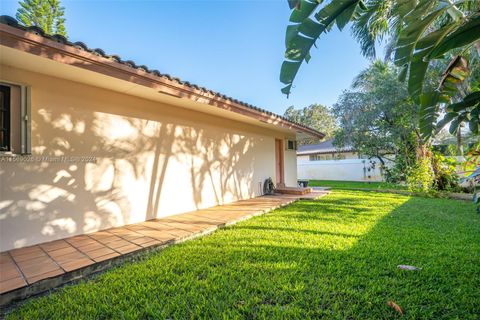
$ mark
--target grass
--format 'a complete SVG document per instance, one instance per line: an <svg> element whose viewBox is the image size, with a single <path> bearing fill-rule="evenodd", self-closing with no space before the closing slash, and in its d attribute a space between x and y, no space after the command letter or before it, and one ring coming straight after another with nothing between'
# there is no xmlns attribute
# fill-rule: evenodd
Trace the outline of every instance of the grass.
<svg viewBox="0 0 480 320"><path fill-rule="evenodd" d="M375 192L339 190L317 201L302 201L202 238L171 247L104 273L86 282L66 287L49 295L31 300L7 316L7 319L270 319L385 319L400 318L399 314L386 305L390 299L403 308L407 319L477 319L480 308L480 215L475 214L472 203L445 199L433 199ZM403 271L396 268L400 263L421 267L422 271Z"/></svg>
<svg viewBox="0 0 480 320"><path fill-rule="evenodd" d="M407 190L407 187L402 185L384 182L373 182L351 181L346 181L324 180L309 180L309 186L314 186L329 187L333 189L358 189L379 190L377 189L386 190Z"/></svg>

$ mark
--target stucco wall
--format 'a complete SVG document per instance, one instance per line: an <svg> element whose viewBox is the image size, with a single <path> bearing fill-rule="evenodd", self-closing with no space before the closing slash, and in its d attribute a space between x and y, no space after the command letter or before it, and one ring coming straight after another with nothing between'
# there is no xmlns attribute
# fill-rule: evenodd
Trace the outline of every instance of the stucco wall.
<svg viewBox="0 0 480 320"><path fill-rule="evenodd" d="M0 162L0 251L80 234L178 213L185 212L260 195L261 191L260 182L275 175L274 138L286 138L279 132L135 97L43 75L1 66L3 80L32 85L32 154L47 156L96 156L96 163L73 162L69 163L36 162L26 163ZM285 151L285 173L287 185L296 185L296 153Z"/></svg>
<svg viewBox="0 0 480 320"><path fill-rule="evenodd" d="M297 162L296 151L292 150L285 150L284 153L285 180L285 184L288 186L297 186ZM291 170L291 168L295 168L295 170Z"/></svg>

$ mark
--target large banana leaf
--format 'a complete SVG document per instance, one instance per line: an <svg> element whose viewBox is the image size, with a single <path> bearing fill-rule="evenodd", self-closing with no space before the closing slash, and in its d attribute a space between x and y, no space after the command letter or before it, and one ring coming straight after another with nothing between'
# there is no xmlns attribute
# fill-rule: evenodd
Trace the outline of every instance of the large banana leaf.
<svg viewBox="0 0 480 320"><path fill-rule="evenodd" d="M447 112L459 112L470 107L472 107L480 103L480 91L476 91L468 95L461 101L450 105L446 108Z"/></svg>
<svg viewBox="0 0 480 320"><path fill-rule="evenodd" d="M469 127L470 131L474 134L479 134L480 120L480 104L477 104L476 108L473 109L470 114Z"/></svg>
<svg viewBox="0 0 480 320"><path fill-rule="evenodd" d="M425 32L428 27L442 14L448 9L448 5L441 5L431 12L431 9L435 3L434 1L422 1L404 18L405 22L405 28L401 31L394 50L395 50L394 61L397 66L402 66L410 62L412 58L414 50L420 38Z"/></svg>
<svg viewBox="0 0 480 320"><path fill-rule="evenodd" d="M439 115L439 102L443 100L445 102L449 102L449 97L441 95L441 93L437 91L427 92L421 94L419 100L420 104L419 121L420 130L423 137L429 137L432 135L436 128L435 122Z"/></svg>
<svg viewBox="0 0 480 320"><path fill-rule="evenodd" d="M294 10L292 12L290 18L290 22L295 23L301 23L310 16L317 7L317 6L323 2L323 0L314 1L300 0L299 0L296 5Z"/></svg>
<svg viewBox="0 0 480 320"><path fill-rule="evenodd" d="M436 124L439 114L440 104L449 104L453 97L458 94L458 85L464 81L469 72L468 64L466 59L460 56L456 56L449 64L447 68L444 72L439 87L436 91L424 93L420 95L420 131L425 138L430 137L435 131L437 132L451 121L450 132L456 132L461 122L470 119L470 110L467 110L466 103L462 102L446 108L447 114L438 124ZM476 96L475 94L471 97L467 96L467 104Z"/></svg>
<svg viewBox="0 0 480 320"><path fill-rule="evenodd" d="M456 30L443 39L431 52L428 57L430 59L438 58L450 50L468 45L480 40L480 13L468 18L466 22Z"/></svg>
<svg viewBox="0 0 480 320"><path fill-rule="evenodd" d="M299 0L294 6L290 19L294 24L287 27L285 44L286 43L285 60L282 65L280 75L280 81L287 85L282 89L282 93L289 94L294 80L303 61L309 62L310 57L310 51L316 41L323 32L328 32L336 21L338 28L343 28L350 20L354 13L357 6L362 0L338 0L330 2L321 9L315 14L313 14L322 1L313 1Z"/></svg>
<svg viewBox="0 0 480 320"><path fill-rule="evenodd" d="M453 119L450 125L449 130L450 134L455 135L457 134L458 130L460 127L462 122L466 120L466 118L464 114L461 114L459 115Z"/></svg>
<svg viewBox="0 0 480 320"><path fill-rule="evenodd" d="M470 131L474 134L479 134L480 110L480 91L476 91L471 93L464 97L462 101L449 105L446 109L447 113L442 121L439 122L438 126L444 126L448 123L448 119L452 121L449 129L451 133L455 133L462 122L468 122Z"/></svg>
<svg viewBox="0 0 480 320"><path fill-rule="evenodd" d="M414 99L416 101L422 90L423 84L429 64L429 61L419 60L411 61L408 68L409 72L408 81L408 90L410 94Z"/></svg>
<svg viewBox="0 0 480 320"><path fill-rule="evenodd" d="M445 115L437 124L436 128L436 132L438 132L442 129L454 119L458 117L458 113L454 112L450 112L446 114Z"/></svg>
<svg viewBox="0 0 480 320"><path fill-rule="evenodd" d="M408 85L409 93L415 98L421 93L429 61L433 59L438 58L450 50L470 44L480 39L480 15L476 14L465 21L459 20L453 20L448 23L439 29L427 34L416 42L411 56L407 56L415 39L415 35L425 32L423 27L428 27L432 22L452 6L451 4L437 7L437 9L431 13L425 18L416 22L408 21L410 23L400 36L395 53L395 61L397 65L401 65L405 62L410 64L408 68L409 72ZM456 92L455 82L463 81L464 77L459 69L459 76L453 78L451 82L446 84L444 90L449 89ZM421 2L411 14L414 18L418 18L420 11L418 7L422 5ZM457 78L459 81L453 81ZM420 9L424 9L425 5Z"/></svg>
<svg viewBox="0 0 480 320"><path fill-rule="evenodd" d="M397 0L395 4L395 6L394 11L398 13L398 15L404 17L408 15L412 10L414 10L417 4L417 0Z"/></svg>
<svg viewBox="0 0 480 320"><path fill-rule="evenodd" d="M464 57L460 56L456 56L449 64L447 68L444 72L441 80L439 86L439 90L447 94L454 95L458 90L458 85L463 82L470 72L468 65L468 61Z"/></svg>
<svg viewBox="0 0 480 320"><path fill-rule="evenodd" d="M422 38L418 40L414 50L413 55L410 59L410 63L403 68L409 70L408 87L409 92L414 98L418 97L422 90L425 77L429 64L429 60L425 59L435 47L440 42L453 30L454 30L459 26L460 22L452 22L437 30L428 34Z"/></svg>

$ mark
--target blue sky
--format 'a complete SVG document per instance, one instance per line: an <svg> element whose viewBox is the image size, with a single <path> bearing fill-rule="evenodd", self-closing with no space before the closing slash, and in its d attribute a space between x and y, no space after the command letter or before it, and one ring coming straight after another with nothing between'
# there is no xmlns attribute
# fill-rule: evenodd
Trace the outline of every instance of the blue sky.
<svg viewBox="0 0 480 320"><path fill-rule="evenodd" d="M354 76L368 65L368 61L361 56L359 46L352 38L348 28L341 33L337 29L321 38L309 64L301 68L292 94L288 99L280 91L279 73L284 51L284 34L290 12L286 0L268 1L125 1L63 0L66 11L66 26L70 40L84 42L91 48L100 48L109 54L117 54L121 57L208 88L280 114L290 105L300 108L313 103L320 103L329 106L335 103L340 93L349 87ZM18 6L17 1L1 0L0 13L14 16Z"/></svg>

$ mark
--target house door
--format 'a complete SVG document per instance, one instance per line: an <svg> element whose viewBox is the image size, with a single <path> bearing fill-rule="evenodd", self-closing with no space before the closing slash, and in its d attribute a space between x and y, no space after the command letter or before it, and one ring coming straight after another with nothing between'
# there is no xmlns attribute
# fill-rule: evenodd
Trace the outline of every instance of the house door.
<svg viewBox="0 0 480 320"><path fill-rule="evenodd" d="M279 186L284 186L284 155L283 140L279 139L275 139L275 151L276 173L276 185Z"/></svg>

